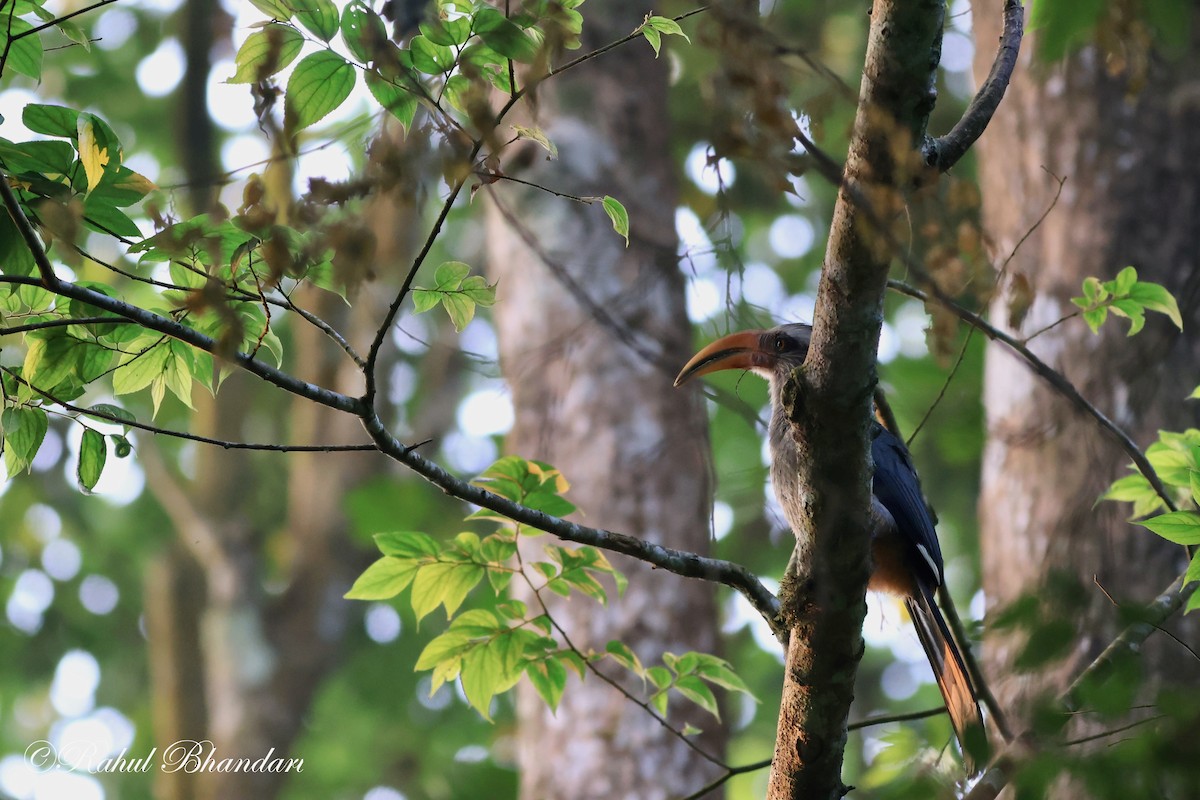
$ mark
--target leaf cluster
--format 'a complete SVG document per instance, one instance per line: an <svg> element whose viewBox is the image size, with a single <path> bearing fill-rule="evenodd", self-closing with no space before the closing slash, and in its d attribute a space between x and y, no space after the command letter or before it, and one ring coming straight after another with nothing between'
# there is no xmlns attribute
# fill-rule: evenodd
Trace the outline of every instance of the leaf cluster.
<svg viewBox="0 0 1200 800"><path fill-rule="evenodd" d="M1094 277L1088 277L1083 284L1083 297L1072 298L1072 302L1081 309L1084 319L1095 334L1111 312L1130 321L1129 336L1133 336L1144 327L1146 311L1154 311L1166 315L1182 331L1183 323L1177 302L1165 287L1152 282L1138 281L1135 267L1127 266L1112 280L1103 282Z"/></svg>
<svg viewBox="0 0 1200 800"><path fill-rule="evenodd" d="M639 677L649 692L648 705L664 716L671 691L719 717L718 704L711 685L749 694L749 689L725 660L703 653L664 654L662 664L647 668L626 644L611 640L603 652L580 652L555 622L541 595L546 591L568 598L576 592L605 605L611 595L600 579L611 578L619 595L628 583L598 548L544 545L545 559L526 561L518 551L518 537L540 534L486 509L479 509L467 519L498 521L501 529L482 538L467 530L442 543L421 532L389 532L374 537L383 555L360 576L346 596L358 600L387 600L410 588L409 603L418 622L439 606L444 607L450 625L430 642L420 656L415 669L432 671L432 692L448 681L459 680L469 703L489 720L492 698L511 689L524 675L552 710L560 703L571 670L582 680L595 662L608 659ZM566 515L576 508L561 495L570 487L560 472L543 463L508 455L495 463L475 482L489 491L549 514ZM492 607L459 611L467 597L486 578L496 600ZM519 577L537 601L538 609L506 594L514 577Z"/></svg>

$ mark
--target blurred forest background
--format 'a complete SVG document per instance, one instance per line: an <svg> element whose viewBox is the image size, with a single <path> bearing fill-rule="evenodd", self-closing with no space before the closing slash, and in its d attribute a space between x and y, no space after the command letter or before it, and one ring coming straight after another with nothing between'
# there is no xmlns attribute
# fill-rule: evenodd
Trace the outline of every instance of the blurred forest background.
<svg viewBox="0 0 1200 800"><path fill-rule="evenodd" d="M415 624L407 604L341 600L355 577L377 556L371 535L400 528L451 538L469 509L378 454L244 452L133 432L134 456L110 460L93 497L75 487L79 427L54 419L30 472L0 483L0 599L0 797L128 800L225 796L386 800L518 797L516 698L502 696L485 722L452 684L429 696L430 676L412 669L422 648L442 629L438 614ZM662 152L637 153L638 137L623 139L615 159L669 174L673 206L643 210L666 228L653 245L675 251L695 343L743 328L810 320L835 190L811 171L803 147L765 157L733 132L717 41L700 13L681 22L692 43L671 37L657 61L645 40L635 40L547 90L545 116L583 120L606 70L627 70L617 87L638 95L637 69L662 70L666 100L645 125L664 140ZM49 30L40 83L6 73L0 96L0 136L23 142L21 110L28 102L61 103L98 112L121 136L128 165L162 188L151 202L180 214L242 205L246 178L273 155L247 84L230 84L235 53L263 12L236 0L118 0L75 19L93 41L88 50ZM480 312L460 334L441 313L402 313L384 359L385 390L395 431L456 474L472 477L506 452L553 462L574 486L567 498L602 497L611 465L591 475L536 452L542 416L525 417L501 369L527 331L514 321L504 347L496 325L504 304L526 302L525 323L537 317L536 283L553 280L528 261L529 243L495 244L519 230L503 203L539 237L553 236L554 216L516 187L501 182L454 206L432 257L467 262L499 280L497 310ZM978 510L985 439L984 386L985 338L898 292L891 299L880 345L881 376L938 517L948 582L965 618L984 619ZM396 168L414 179L357 204L344 229L370 228L378 245L351 306L314 288L305 305L358 340L370 334L415 248L443 196L435 132L418 125L403 138L360 88L348 103L305 133L289 179L298 196L317 178L345 182L369 169ZM992 182L996 203L1023 209L1001 235L980 226L988 191L971 156L910 217L918 253L953 294L976 308L993 300L995 271L1044 213L1075 206L1078 177L1034 151L1022 185ZM705 534L714 555L744 564L774 588L793 541L770 493L762 432L767 391L760 381L726 377L706 403L711 447L696 445L716 497ZM774 38L765 44L791 94L798 123L829 153L843 153L857 93L869 16L866 3L780 0L762 3ZM84 742L135 755L212 730L256 754L273 747L304 759L304 773L224 793L191 785L189 775L38 773L22 757L31 741ZM197 388L194 411L168 396L154 424L220 439L294 443L361 442L356 423L235 374L214 400ZM759 702L731 694L720 724L730 765L767 760L774 746L783 653L767 626L739 595L723 588L715 593L710 643L754 690ZM897 602L872 596L854 718L926 710L940 703L926 659ZM1092 22L1052 43L1043 63L1025 57L1022 69L1045 71L1077 43L1108 65L1114 108L1137 107L1141 91L1153 96L1162 25L1139 22L1145 3L1097 1ZM873 796L924 796L893 781L950 741L948 721L934 717L851 732L846 781ZM932 131L945 131L957 120L976 85L972 70L990 63L1000 6L992 2L982 38L967 0L949 4ZM526 156L535 179L569 194L614 194L637 216L637 184L571 163L572 126L561 125L560 162ZM278 326L290 370L331 387L347 378L309 328ZM631 32L650 8L593 0L581 8L597 45ZM1090 455L1090 445L1075 453L1081 465L1104 463L1077 491L1093 500L1122 472L1123 457ZM1090 273L1106 278L1134 257L1117 247L1052 285L1068 297ZM1033 300L1036 264L996 302L1001 316ZM765 768L733 777L722 791L735 800L763 796ZM426 10L418 0L388 3L398 35L410 35ZM1023 550L1031 581L995 589L1008 602L1043 578L1043 553ZM1134 399L1122 424L1135 422L1142 447L1162 423ZM245 676L255 661L288 663L287 677L260 687ZM1148 600L1178 570L1170 559L1151 586L1118 585L1121 595ZM127 258L111 239L92 233L84 248L109 264ZM661 336L679 367L694 343L634 327L633 336ZM152 416L145 393L120 399L143 420ZM1196 381L1182 369L1168 402L1181 401ZM663 593L685 592L683 578L655 572ZM1178 94L1179 124L1196 116L1194 96ZM222 540L225 555L205 563L201 541ZM664 0L653 13L683 15L693 4ZM640 373L669 383L670 358ZM587 462L589 432L564 447ZM1183 240L1158 260L1165 271L1189 245ZM641 357L622 350L620 324L606 344L627 360ZM582 246L569 267L585 277L590 255ZM72 0L49 6L60 15L85 6ZM1064 469L1028 478L1052 487ZM623 387L601 385L619 410ZM1194 292L1195 248L1184 278ZM1012 510L997 510L984 520L1013 519ZM1039 101L1017 98L1029 114Z"/></svg>

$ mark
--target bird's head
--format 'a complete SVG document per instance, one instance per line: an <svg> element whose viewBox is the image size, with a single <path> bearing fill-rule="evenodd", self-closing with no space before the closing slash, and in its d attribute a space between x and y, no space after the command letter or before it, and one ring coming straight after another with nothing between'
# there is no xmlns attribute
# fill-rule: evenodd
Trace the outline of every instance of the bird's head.
<svg viewBox="0 0 1200 800"><path fill-rule="evenodd" d="M807 354L812 330L809 324L791 323L764 330L752 330L731 334L713 342L698 352L681 370L674 383L677 387L695 377L717 371L733 369L749 370L770 381L773 385L780 384L794 368L802 364Z"/></svg>

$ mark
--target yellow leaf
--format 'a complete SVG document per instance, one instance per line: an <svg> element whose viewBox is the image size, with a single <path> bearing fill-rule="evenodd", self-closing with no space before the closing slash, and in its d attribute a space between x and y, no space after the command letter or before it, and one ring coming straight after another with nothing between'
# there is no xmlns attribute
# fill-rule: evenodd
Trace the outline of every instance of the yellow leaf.
<svg viewBox="0 0 1200 800"><path fill-rule="evenodd" d="M141 194L146 194L159 188L154 183L144 176L136 172L130 172L124 177L113 182L113 189L124 189L138 192Z"/></svg>
<svg viewBox="0 0 1200 800"><path fill-rule="evenodd" d="M100 148L96 142L93 122L88 115L81 114L78 123L78 148L80 157L87 179L89 192L95 188L103 177L104 169L109 160L108 150Z"/></svg>

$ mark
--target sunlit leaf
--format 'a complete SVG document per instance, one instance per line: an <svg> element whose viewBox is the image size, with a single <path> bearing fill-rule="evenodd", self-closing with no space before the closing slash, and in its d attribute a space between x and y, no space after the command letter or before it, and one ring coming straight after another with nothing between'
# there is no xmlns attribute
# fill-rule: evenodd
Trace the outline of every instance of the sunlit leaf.
<svg viewBox="0 0 1200 800"><path fill-rule="evenodd" d="M5 12L3 16L4 30L12 34L11 45L7 51L7 59L5 66L18 73L37 80L41 78L43 55L43 47L39 34L24 35L21 39L15 38L21 34L27 34L33 30L33 25L25 20Z"/></svg>
<svg viewBox="0 0 1200 800"><path fill-rule="evenodd" d="M389 39L384 22L374 10L361 0L353 0L343 10L341 20L341 33L348 50L355 58L364 63L376 60L377 49L387 43Z"/></svg>
<svg viewBox="0 0 1200 800"><path fill-rule="evenodd" d="M337 8L331 0L287 0L295 12L295 17L302 25L323 41L328 42L337 34L339 26L339 16Z"/></svg>
<svg viewBox="0 0 1200 800"><path fill-rule="evenodd" d="M323 50L310 54L299 62L288 81L285 103L287 126L288 130L297 131L316 123L342 104L349 96L356 80L354 67L338 54Z"/></svg>
<svg viewBox="0 0 1200 800"><path fill-rule="evenodd" d="M5 408L0 418L0 426L3 430L4 438L4 455L7 474L12 477L29 468L48 430L48 416L42 408L18 407Z"/></svg>
<svg viewBox="0 0 1200 800"><path fill-rule="evenodd" d="M507 18L497 10L485 5L475 15L474 30L490 48L505 57L519 62L530 63L536 58L539 48L537 43L517 25Z"/></svg>
<svg viewBox="0 0 1200 800"><path fill-rule="evenodd" d="M525 672L534 688L552 712L556 711L566 687L567 679L567 672L561 661L556 658L545 658L547 659L527 663Z"/></svg>
<svg viewBox="0 0 1200 800"><path fill-rule="evenodd" d="M107 448L104 436L94 429L85 427L81 441L77 470L77 480L84 491L90 493L94 488L102 474L105 465L107 454Z"/></svg>
<svg viewBox="0 0 1200 800"><path fill-rule="evenodd" d="M415 115L418 103L417 96L386 80L373 71L366 71L365 78L367 87L377 102L407 128L411 125Z"/></svg>
<svg viewBox="0 0 1200 800"><path fill-rule="evenodd" d="M294 28L289 25L273 24L250 34L239 49L235 57L236 72L225 82L232 84L259 82L275 74L292 63L302 50L304 43L303 36Z"/></svg>
<svg viewBox="0 0 1200 800"><path fill-rule="evenodd" d="M349 591L344 595L347 599L364 600L382 600L391 598L397 595L410 584L420 565L416 562L385 556L372 564L358 577Z"/></svg>
<svg viewBox="0 0 1200 800"><path fill-rule="evenodd" d="M629 216L624 206L621 202L610 196L605 196L602 201L603 208L611 220L614 230L625 239L627 248L629 243Z"/></svg>
<svg viewBox="0 0 1200 800"><path fill-rule="evenodd" d="M1169 541L1183 545L1195 545L1200 544L1200 514L1194 511L1174 511L1137 523Z"/></svg>
<svg viewBox="0 0 1200 800"><path fill-rule="evenodd" d="M418 70L427 74L440 75L450 70L455 62L455 55L453 50L446 46L435 44L421 34L412 38L409 47L413 66Z"/></svg>
<svg viewBox="0 0 1200 800"><path fill-rule="evenodd" d="M27 104L22 111L22 121L26 127L35 132L50 136L70 138L75 139L78 134L78 120L80 115L78 111L63 106L39 104Z"/></svg>

